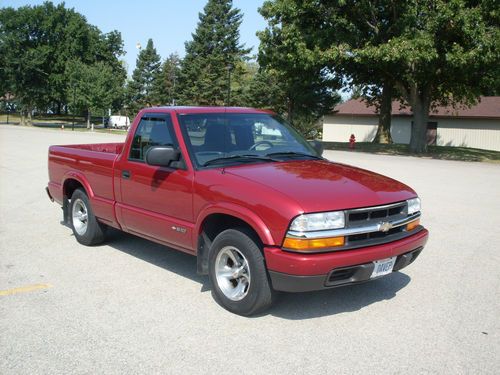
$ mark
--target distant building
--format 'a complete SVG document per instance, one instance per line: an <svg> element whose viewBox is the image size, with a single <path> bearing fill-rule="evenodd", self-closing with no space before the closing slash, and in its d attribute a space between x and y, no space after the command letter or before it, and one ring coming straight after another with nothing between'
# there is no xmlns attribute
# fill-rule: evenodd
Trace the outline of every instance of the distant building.
<svg viewBox="0 0 500 375"><path fill-rule="evenodd" d="M428 144L452 146L459 146L500 151L500 96L494 97L481 97L481 101L471 108L463 107L454 108L450 107L438 107L430 114L427 131ZM368 106L362 100L350 100L337 106L333 112L324 116L323 123L323 141L348 142L350 135L354 134L358 142L371 142L376 134L378 123L378 116L374 106ZM412 113L409 107L402 108L399 102L395 101L392 106L392 112L391 135L395 143L409 144L411 135Z"/></svg>

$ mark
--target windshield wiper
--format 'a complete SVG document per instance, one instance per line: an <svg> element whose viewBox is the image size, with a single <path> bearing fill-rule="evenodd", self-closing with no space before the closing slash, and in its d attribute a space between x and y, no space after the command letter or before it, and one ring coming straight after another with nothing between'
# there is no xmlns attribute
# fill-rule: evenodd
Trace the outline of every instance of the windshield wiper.
<svg viewBox="0 0 500 375"><path fill-rule="evenodd" d="M209 166L209 165L222 163L226 161L245 161L258 160L270 162L275 162L279 160L277 160L268 156L263 156L248 154L236 154L238 155L234 155L223 157L221 157L209 160L202 165L203 166Z"/></svg>
<svg viewBox="0 0 500 375"><path fill-rule="evenodd" d="M307 157L319 160L324 160L324 158L314 155L298 152L276 152L272 153L266 154L266 156L273 157Z"/></svg>

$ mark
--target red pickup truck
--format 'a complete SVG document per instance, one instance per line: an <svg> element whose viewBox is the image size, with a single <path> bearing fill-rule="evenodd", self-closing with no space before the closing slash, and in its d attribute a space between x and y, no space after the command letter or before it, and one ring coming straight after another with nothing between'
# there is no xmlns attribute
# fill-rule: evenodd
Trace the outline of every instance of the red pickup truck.
<svg viewBox="0 0 500 375"><path fill-rule="evenodd" d="M209 275L215 300L228 310L241 315L252 315L270 306L276 291L303 292L363 282L400 270L414 261L427 241L428 231L420 225L420 200L412 189L397 181L369 171L324 160L320 142L306 142L291 126L271 112L245 108L161 107L140 110L124 143L53 146L49 148L49 181L47 191L50 198L62 205L65 221L69 222L77 240L84 245L96 245L105 240L106 227L113 227L197 256L197 272Z"/></svg>

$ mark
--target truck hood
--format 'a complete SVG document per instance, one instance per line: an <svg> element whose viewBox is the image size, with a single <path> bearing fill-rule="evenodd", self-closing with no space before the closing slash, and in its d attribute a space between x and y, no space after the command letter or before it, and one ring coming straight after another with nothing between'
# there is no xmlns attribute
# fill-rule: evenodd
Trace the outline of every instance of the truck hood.
<svg viewBox="0 0 500 375"><path fill-rule="evenodd" d="M373 172L350 166L321 160L305 160L303 161L295 161L248 165L226 168L225 173L264 185L285 195L292 199L301 206L304 212L315 212L356 208L381 205L405 200L416 196L415 192L407 186L395 180Z"/></svg>

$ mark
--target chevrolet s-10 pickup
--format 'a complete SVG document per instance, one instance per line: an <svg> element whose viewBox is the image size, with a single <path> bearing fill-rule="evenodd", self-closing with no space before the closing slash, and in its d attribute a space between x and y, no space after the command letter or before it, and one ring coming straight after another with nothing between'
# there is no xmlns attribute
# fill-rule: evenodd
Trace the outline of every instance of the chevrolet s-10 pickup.
<svg viewBox="0 0 500 375"><path fill-rule="evenodd" d="M276 291L303 292L336 287L372 280L402 269L414 261L423 249L429 233L420 223L421 210L419 197L411 188L390 178L362 169L323 159L321 143L306 141L282 119L272 112L247 108L211 107L159 107L140 110L124 143L90 144L55 146L49 148L49 180L47 191L51 199L62 205L64 218L71 227L78 242L85 245L96 245L104 241L107 227L112 227L196 256L198 273L209 276L213 295L217 302L229 311L242 315L253 315L271 306Z"/></svg>

